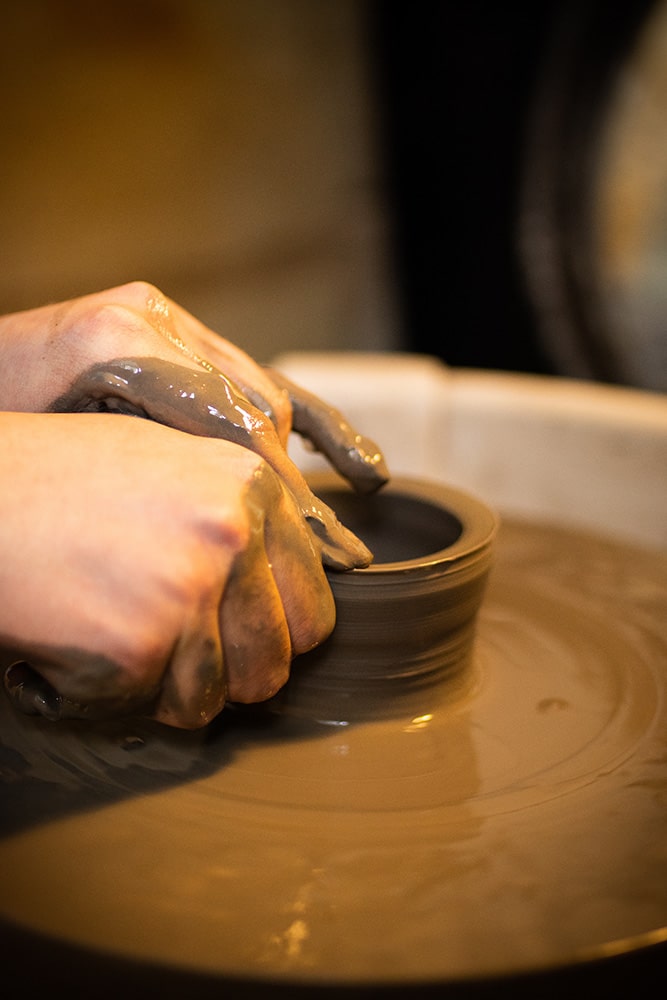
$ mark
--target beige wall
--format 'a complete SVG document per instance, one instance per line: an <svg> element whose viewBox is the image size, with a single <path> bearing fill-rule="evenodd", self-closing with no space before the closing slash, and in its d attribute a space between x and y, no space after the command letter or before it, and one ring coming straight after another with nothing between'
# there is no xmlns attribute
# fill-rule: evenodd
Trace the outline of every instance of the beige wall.
<svg viewBox="0 0 667 1000"><path fill-rule="evenodd" d="M387 257L387 230L363 31L364 0L78 0L10 0L0 15L0 312L18 309L87 292L138 277L150 280L262 361L288 349L382 349L396 345L395 314Z"/></svg>

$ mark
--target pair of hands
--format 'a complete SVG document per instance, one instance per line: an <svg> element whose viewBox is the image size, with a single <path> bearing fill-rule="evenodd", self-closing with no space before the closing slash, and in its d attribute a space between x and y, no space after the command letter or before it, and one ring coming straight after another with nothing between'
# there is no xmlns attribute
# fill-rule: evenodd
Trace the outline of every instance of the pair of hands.
<svg viewBox="0 0 667 1000"><path fill-rule="evenodd" d="M0 318L0 459L5 483L0 508L0 642L8 668L4 682L20 707L52 718L97 717L138 712L170 725L193 728L207 724L229 701L252 702L270 698L287 680L292 658L322 642L335 626L335 607L322 563L342 570L367 564L373 556L312 493L287 454L287 438L293 429L307 436L359 489L376 489L387 477L378 447L351 429L339 412L262 367L146 282L135 282L112 290Z"/></svg>

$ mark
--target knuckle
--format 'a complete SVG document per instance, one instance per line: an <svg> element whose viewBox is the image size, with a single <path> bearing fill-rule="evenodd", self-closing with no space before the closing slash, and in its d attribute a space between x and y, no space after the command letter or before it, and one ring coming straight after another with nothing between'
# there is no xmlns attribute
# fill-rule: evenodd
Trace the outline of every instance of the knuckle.
<svg viewBox="0 0 667 1000"><path fill-rule="evenodd" d="M164 299L164 294L157 286L150 282L142 279L135 279L119 287L118 292L123 293L129 297L135 299L139 302L145 302L150 299L159 297Z"/></svg>
<svg viewBox="0 0 667 1000"><path fill-rule="evenodd" d="M130 282L99 295L84 296L67 303L65 308L59 312L53 328L52 338L59 345L64 345L68 354L73 353L90 364L101 357L105 359L117 357L136 350L138 336L144 339L151 334L152 329L147 316L161 304L163 311L167 310L166 300L162 292L149 282L140 280Z"/></svg>
<svg viewBox="0 0 667 1000"><path fill-rule="evenodd" d="M137 330L141 323L137 316L126 306L117 303L84 301L73 306L66 323L59 324L55 332L59 346L64 349L68 358L79 357L81 365L93 363L100 358L109 359L120 356L137 347Z"/></svg>
<svg viewBox="0 0 667 1000"><path fill-rule="evenodd" d="M131 628L123 638L122 643L118 643L112 655L112 659L119 667L118 683L128 694L155 687L159 682L166 668L173 643L164 630L141 627Z"/></svg>

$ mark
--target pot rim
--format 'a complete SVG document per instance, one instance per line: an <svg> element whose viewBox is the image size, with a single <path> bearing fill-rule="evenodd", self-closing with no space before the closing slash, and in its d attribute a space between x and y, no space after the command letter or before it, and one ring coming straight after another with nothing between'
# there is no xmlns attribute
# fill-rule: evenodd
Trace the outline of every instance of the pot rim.
<svg viewBox="0 0 667 1000"><path fill-rule="evenodd" d="M377 498L389 495L420 501L454 516L461 526L461 533L451 544L419 557L397 561L375 562L366 567L349 570L344 573L336 572L336 579L351 580L367 577L425 571L437 568L449 568L472 559L479 560L492 546L500 525L500 518L496 511L475 495L435 479L403 475L393 477L372 497ZM335 504L327 494L344 493L355 495L353 488L332 471L307 475L308 483L313 492L336 510Z"/></svg>

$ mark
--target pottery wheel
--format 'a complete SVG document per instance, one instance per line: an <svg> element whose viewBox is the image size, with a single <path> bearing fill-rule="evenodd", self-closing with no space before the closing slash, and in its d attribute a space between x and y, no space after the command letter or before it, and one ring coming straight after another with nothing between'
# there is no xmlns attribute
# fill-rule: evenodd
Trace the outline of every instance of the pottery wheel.
<svg viewBox="0 0 667 1000"><path fill-rule="evenodd" d="M0 916L7 924L100 953L219 976L287 983L442 983L580 963L667 939L667 556L550 526L504 522L478 626L470 684L456 695L431 691L418 713L377 721L294 719L262 710L226 710L206 732L184 733L133 720L90 728L18 716L2 698L2 800Z"/></svg>

